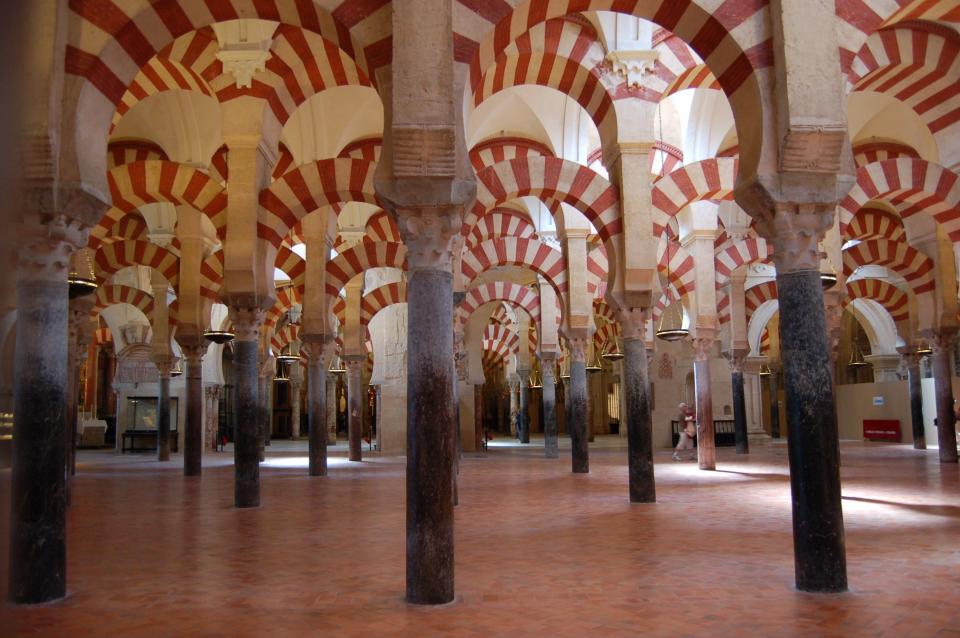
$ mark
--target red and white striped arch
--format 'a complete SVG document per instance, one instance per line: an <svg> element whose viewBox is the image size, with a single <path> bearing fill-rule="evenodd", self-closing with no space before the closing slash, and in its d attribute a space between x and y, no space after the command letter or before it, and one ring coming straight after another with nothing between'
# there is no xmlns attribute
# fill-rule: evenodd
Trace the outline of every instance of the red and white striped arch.
<svg viewBox="0 0 960 638"><path fill-rule="evenodd" d="M193 91L216 100L214 92L206 80L196 71L177 60L164 57L154 57L145 64L129 86L117 105L111 123L111 131L115 128L126 114L135 106L148 97L162 92L178 90Z"/></svg>
<svg viewBox="0 0 960 638"><path fill-rule="evenodd" d="M593 301L594 312L595 316L609 323L617 323L617 319L612 309L606 301L602 299L595 299Z"/></svg>
<svg viewBox="0 0 960 638"><path fill-rule="evenodd" d="M500 207L492 210L483 215L473 227L467 239L466 246L472 247L488 239L503 237L537 238L536 228L529 218L518 211L508 208Z"/></svg>
<svg viewBox="0 0 960 638"><path fill-rule="evenodd" d="M616 346L616 340L620 333L620 328L618 323L606 323L596 329L593 338L594 347L597 352L608 352L613 350Z"/></svg>
<svg viewBox="0 0 960 638"><path fill-rule="evenodd" d="M891 96L912 108L935 136L940 140L960 119L960 96L955 88L960 78L960 47L954 30L913 23L879 31L870 36L852 63L850 78L854 91L871 91Z"/></svg>
<svg viewBox="0 0 960 638"><path fill-rule="evenodd" d="M471 149L469 155L472 166L478 172L488 166L505 161L533 156L555 157L553 151L545 144L528 138L518 137L498 137L477 144Z"/></svg>
<svg viewBox="0 0 960 638"><path fill-rule="evenodd" d="M845 305L854 299L870 299L880 304L888 312L895 323L902 323L909 320L909 295L891 283L877 279L868 278L848 282L846 286L848 297L845 301Z"/></svg>
<svg viewBox="0 0 960 638"><path fill-rule="evenodd" d="M600 244L588 253L587 258L587 284L588 292L595 298L600 297L602 299L606 291L606 286L609 270L609 263L606 250L604 245Z"/></svg>
<svg viewBox="0 0 960 638"><path fill-rule="evenodd" d="M142 240L146 241L149 229L142 215L137 211L129 212L115 207L111 207L97 225L92 229L88 242L88 247L95 250L103 243L111 241L130 239Z"/></svg>
<svg viewBox="0 0 960 638"><path fill-rule="evenodd" d="M746 290L744 295L746 320L749 326L753 313L765 303L769 301L778 299L778 294L775 280L771 280L751 287Z"/></svg>
<svg viewBox="0 0 960 638"><path fill-rule="evenodd" d="M271 346L274 352L280 354L284 349L300 340L300 326L295 324L288 323L274 333L271 337Z"/></svg>
<svg viewBox="0 0 960 638"><path fill-rule="evenodd" d="M718 288L726 284L733 273L742 266L754 263L768 262L772 254L772 248L763 238L747 237L728 245L716 253L715 260L716 284Z"/></svg>
<svg viewBox="0 0 960 638"><path fill-rule="evenodd" d="M403 244L390 242L379 242L361 241L338 255L327 263L326 270L326 294L331 300L337 296L342 288L355 276L370 268L383 267L391 267L406 270L406 248Z"/></svg>
<svg viewBox="0 0 960 638"><path fill-rule="evenodd" d="M651 21L672 32L692 47L716 76L730 103L737 123L746 175L751 177L756 171L762 138L762 123L756 116L762 109L759 87L755 72L759 68L772 66L769 41L771 36L767 18L766 3L743 0L733 0L718 8L711 2L709 10L692 0L565 0L550 2L546 0L526 0L510 10L505 6L487 14L487 18L497 23L493 29L477 27L475 31L461 32L461 38L477 43L476 51L470 58L469 88L474 94L491 74L491 68L516 40L539 24L555 18L592 11L614 11L633 15Z"/></svg>
<svg viewBox="0 0 960 638"><path fill-rule="evenodd" d="M566 262L562 253L546 244L534 239L506 238L498 238L484 241L463 254L461 262L462 273L467 284L473 282L481 273L499 266L515 266L524 267L538 273L548 280L555 290L559 299L565 299L568 288Z"/></svg>
<svg viewBox="0 0 960 638"><path fill-rule="evenodd" d="M211 158L207 171L213 180L221 184L225 184L229 177L228 156L229 150L226 144L222 144L215 152Z"/></svg>
<svg viewBox="0 0 960 638"><path fill-rule="evenodd" d="M303 165L289 171L260 193L260 214L257 234L277 247L301 218L324 206L349 202L361 202L379 206L373 184L376 164L363 160L339 158L322 160Z"/></svg>
<svg viewBox="0 0 960 638"><path fill-rule="evenodd" d="M916 295L935 290L934 269L933 261L922 253L904 243L880 239L875 239L855 244L843 250L844 275L849 278L860 266L872 265L885 266L902 276Z"/></svg>
<svg viewBox="0 0 960 638"><path fill-rule="evenodd" d="M710 70L705 64L700 64L686 69L680 74L663 90L661 99L664 99L676 93L689 89L699 89L722 90L720 85L716 78Z"/></svg>
<svg viewBox="0 0 960 638"><path fill-rule="evenodd" d="M306 261L296 253L288 248L281 245L278 249L275 263L275 267L283 271L290 279L293 286L302 288L305 284L306 268Z"/></svg>
<svg viewBox="0 0 960 638"><path fill-rule="evenodd" d="M293 286L284 286L276 288L276 300L274 304L265 314L264 325L271 329L277 324L283 315L297 305L302 305L302 291Z"/></svg>
<svg viewBox="0 0 960 638"><path fill-rule="evenodd" d="M110 276L123 269L132 266L143 266L152 268L165 278L176 291L178 287L179 279L179 259L175 254L155 244L149 242L136 240L124 240L101 245L97 250L94 257L97 279L101 282L105 282Z"/></svg>
<svg viewBox="0 0 960 638"><path fill-rule="evenodd" d="M360 310L360 321L363 326L368 325L379 312L390 306L407 302L407 288L404 282L393 282L375 288L364 294Z"/></svg>
<svg viewBox="0 0 960 638"><path fill-rule="evenodd" d="M855 163L858 168L874 162L878 162L890 159L897 159L901 157L920 159L919 153L911 147L905 144L887 141L875 142L874 141L855 144L853 150Z"/></svg>
<svg viewBox="0 0 960 638"><path fill-rule="evenodd" d="M886 20L890 19L903 6L908 4L913 0L835 0L836 12L839 19L837 22L838 38L840 45L840 58L842 71L849 74L858 53L871 34L881 28Z"/></svg>
<svg viewBox="0 0 960 638"><path fill-rule="evenodd" d="M375 242L400 242L402 241L398 227L396 223L389 215L386 211L380 211L371 216L368 220L365 226L365 235L371 240Z"/></svg>
<svg viewBox="0 0 960 638"><path fill-rule="evenodd" d="M604 242L623 231L619 203L619 195L617 189L601 175L583 165L557 158L528 156L495 164L477 173L477 192L475 204L465 216L461 231L465 237L469 235L473 227L487 211L510 200L525 196L535 196L546 202L561 202L569 204L584 214L597 230L600 239Z"/></svg>
<svg viewBox="0 0 960 638"><path fill-rule="evenodd" d="M674 299L688 295L696 289L696 276L695 265L693 257L686 248L675 244L668 245L667 240L658 241L658 272L669 287L674 288Z"/></svg>
<svg viewBox="0 0 960 638"><path fill-rule="evenodd" d="M843 239L854 240L887 239L893 241L906 241L906 232L901 219L896 215L881 208L867 205L860 209L853 217L846 229Z"/></svg>
<svg viewBox="0 0 960 638"><path fill-rule="evenodd" d="M154 307L154 300L152 295L144 290L124 285L107 285L98 287L95 296L95 304L91 311L90 315L96 315L102 310L112 305L119 304L128 304L140 310L148 319L152 318Z"/></svg>
<svg viewBox="0 0 960 638"><path fill-rule="evenodd" d="M467 290L464 298L459 307L459 311L465 320L482 305L492 302L504 302L523 309L530 317L533 324L539 327L541 315L541 307L539 295L529 287L505 281L497 281L477 285Z"/></svg>
<svg viewBox="0 0 960 638"><path fill-rule="evenodd" d="M278 156L277 161L272 170L271 175L272 180L276 180L283 176L287 171L294 167L294 162L295 160L292 153L286 145L281 142L278 146Z"/></svg>
<svg viewBox="0 0 960 638"><path fill-rule="evenodd" d="M224 254L222 249L215 252L208 257L201 263L200 274L200 295L215 302L219 302L219 293L223 283L224 261Z"/></svg>
<svg viewBox="0 0 960 638"><path fill-rule="evenodd" d="M370 137L356 140L346 145L338 154L338 158L344 158L364 160L370 162L379 162L382 149L383 140L382 137Z"/></svg>
<svg viewBox="0 0 960 638"><path fill-rule="evenodd" d="M120 140L109 143L107 151L108 155L107 166L108 170L127 164L139 161L154 160L169 160L166 152L158 145L152 142L140 140Z"/></svg>
<svg viewBox="0 0 960 638"><path fill-rule="evenodd" d="M685 165L657 180L654 184L652 193L654 233L658 235L668 233L670 220L693 202L705 200L731 200L739 169L739 158L713 158Z"/></svg>
<svg viewBox="0 0 960 638"><path fill-rule="evenodd" d="M960 187L957 174L939 165L921 160L908 158L901 158L869 164L857 170L857 183L840 203L840 231L846 237L847 227L855 214L870 200L880 200L893 205L904 220L918 213L929 216L941 225L952 241L960 241Z"/></svg>
<svg viewBox="0 0 960 638"><path fill-rule="evenodd" d="M182 164L160 160L147 160L116 167L108 172L108 181L114 206L128 212L132 211L148 203L167 202L174 204L187 204L204 214L210 219L220 239L225 239L227 215L227 195L225 190L204 172Z"/></svg>

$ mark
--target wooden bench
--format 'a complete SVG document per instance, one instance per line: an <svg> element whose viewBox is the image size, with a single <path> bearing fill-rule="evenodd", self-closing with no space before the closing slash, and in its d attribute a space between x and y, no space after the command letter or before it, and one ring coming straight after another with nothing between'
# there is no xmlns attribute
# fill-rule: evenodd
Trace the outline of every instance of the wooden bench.
<svg viewBox="0 0 960 638"><path fill-rule="evenodd" d="M735 424L734 420L714 420L714 430L715 446L720 447L733 447L736 445L735 438ZM671 420L672 438L672 445L675 447L678 443L681 430L681 422L677 420ZM696 447L696 436L693 443Z"/></svg>
<svg viewBox="0 0 960 638"><path fill-rule="evenodd" d="M130 452L152 452L157 450L158 440L158 432L154 429L149 430L127 430L122 433L121 453ZM178 452L178 438L176 430L171 430L169 435L171 451ZM148 443L145 445L137 445L138 441Z"/></svg>

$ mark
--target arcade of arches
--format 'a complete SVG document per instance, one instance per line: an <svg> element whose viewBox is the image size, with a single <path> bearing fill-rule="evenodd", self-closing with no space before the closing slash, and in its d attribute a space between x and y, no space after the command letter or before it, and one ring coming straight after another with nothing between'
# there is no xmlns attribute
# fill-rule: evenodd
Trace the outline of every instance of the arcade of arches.
<svg viewBox="0 0 960 638"><path fill-rule="evenodd" d="M958 468L954 407L960 230L960 2L953 0L583 0L31 0L26 32L23 180L14 229L1 240L10 281L0 293L0 407L11 524L7 612L30 623L30 604L95 594L98 581L87 573L73 586L71 569L109 571L112 543L143 543L143 553L174 542L150 501L173 488L202 536L263 520L243 533L260 548L291 543L284 526L312 510L303 534L351 538L333 503L342 480L357 481L344 508L402 509L382 532L407 541L373 572L387 579L408 604L469 606L472 571L458 569L483 489L532 490L573 510L577 491L592 499L602 483L627 507L608 511L610 529L654 535L658 526L696 538L700 576L712 573L710 549L687 511L685 532L669 503L680 498L705 522L721 515L761 552L766 528L736 510L766 489L777 490L781 534L793 534L776 555L793 567L792 580L769 585L785 598L869 588L852 575L894 568L855 534L862 506L851 509L842 476L904 490L873 497L906 547L924 546L955 571L958 546L928 540L943 525L958 530ZM671 461L681 401L693 406L697 425L695 463ZM533 523L520 509L488 503L483 513L505 529ZM540 571L541 586L565 587L592 563ZM650 580L643 548L633 543L618 567ZM139 512L158 529L122 539L113 533ZM768 579L762 562L735 576L716 571L718 583ZM130 573L127 584L149 579L163 589L163 575ZM680 552L660 572L691 567ZM805 602L820 610L844 598L821 597ZM911 507L933 509L898 528ZM932 585L948 592L957 585L955 573ZM54 619L70 598L43 611ZM927 506L909 501L929 489Z"/></svg>

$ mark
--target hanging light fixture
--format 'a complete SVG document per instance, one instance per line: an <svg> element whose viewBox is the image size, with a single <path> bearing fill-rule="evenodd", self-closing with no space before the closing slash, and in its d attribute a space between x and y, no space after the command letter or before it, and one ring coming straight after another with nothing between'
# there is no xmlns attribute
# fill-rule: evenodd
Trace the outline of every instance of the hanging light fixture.
<svg viewBox="0 0 960 638"><path fill-rule="evenodd" d="M204 338L219 345L222 345L234 340L235 334L230 331L218 331L209 329L203 332Z"/></svg>
<svg viewBox="0 0 960 638"><path fill-rule="evenodd" d="M91 294L96 291L99 286L94 276L92 264L89 255L89 251L85 251L88 274L81 274L71 270L68 276L68 295L69 299L73 299Z"/></svg>
<svg viewBox="0 0 960 638"><path fill-rule="evenodd" d="M336 374L345 374L346 370L342 363L341 357L337 357L331 361L329 372Z"/></svg>
<svg viewBox="0 0 960 638"><path fill-rule="evenodd" d="M768 377L772 375L772 371L770 367L767 363L763 363L759 371L759 376L764 377Z"/></svg>
<svg viewBox="0 0 960 638"><path fill-rule="evenodd" d="M537 389L542 388L542 379L539 371L536 370L531 374L528 387L532 389Z"/></svg>
<svg viewBox="0 0 960 638"><path fill-rule="evenodd" d="M599 353L595 350L593 361L585 366L585 370L588 372L598 372L602 370L602 364L600 360Z"/></svg>
<svg viewBox="0 0 960 638"><path fill-rule="evenodd" d="M277 361L285 364L298 363L300 360L300 355L292 354L288 352L283 352L276 356Z"/></svg>
<svg viewBox="0 0 960 638"><path fill-rule="evenodd" d="M823 290L829 290L837 284L838 278L836 273L832 268L828 271L824 271L820 273L820 277L821 283Z"/></svg>
<svg viewBox="0 0 960 638"><path fill-rule="evenodd" d="M916 354L923 356L927 356L932 354L933 350L931 346L925 341L921 342L916 351Z"/></svg>
<svg viewBox="0 0 960 638"><path fill-rule="evenodd" d="M170 377L177 377L182 375L183 373L182 359L178 358L176 365L170 372Z"/></svg>
<svg viewBox="0 0 960 638"><path fill-rule="evenodd" d="M857 342L857 337L859 326L856 307L856 299L854 299L851 304L853 311L854 322L851 339L853 342L853 350L847 366L855 369L864 367L870 365L865 360Z"/></svg>
<svg viewBox="0 0 960 638"><path fill-rule="evenodd" d="M658 328L656 332L656 337L667 342L673 342L681 340L689 336L689 330L683 327L683 308L678 300L665 308L661 316ZM667 285L670 286L670 271L671 257L670 250L672 242L668 236L667 241Z"/></svg>
<svg viewBox="0 0 960 638"><path fill-rule="evenodd" d="M278 369L273 381L280 383L288 382L290 379L286 372L286 366L282 363L278 361Z"/></svg>
<svg viewBox="0 0 960 638"><path fill-rule="evenodd" d="M610 361L615 361L622 360L624 356L619 347L617 338L614 337L612 350L604 353L602 356L603 359Z"/></svg>

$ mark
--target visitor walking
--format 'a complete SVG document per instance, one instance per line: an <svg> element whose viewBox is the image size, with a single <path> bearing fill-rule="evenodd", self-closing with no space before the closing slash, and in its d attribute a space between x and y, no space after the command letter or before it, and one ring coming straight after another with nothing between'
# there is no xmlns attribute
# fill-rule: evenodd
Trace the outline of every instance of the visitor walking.
<svg viewBox="0 0 960 638"><path fill-rule="evenodd" d="M679 405L679 420L681 424L678 440L672 459L676 461L688 460L693 460L697 457L694 448L694 439L696 435L695 414L693 410L686 403L682 402ZM686 455L686 459L681 457Z"/></svg>

